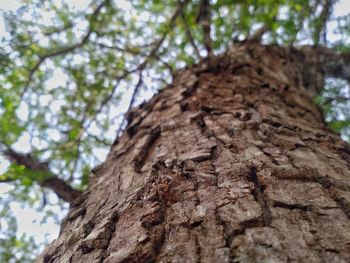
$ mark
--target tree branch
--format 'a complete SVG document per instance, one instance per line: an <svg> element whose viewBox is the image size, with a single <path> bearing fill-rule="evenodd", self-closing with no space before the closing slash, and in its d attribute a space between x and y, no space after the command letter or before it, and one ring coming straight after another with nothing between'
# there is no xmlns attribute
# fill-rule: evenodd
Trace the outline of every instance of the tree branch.
<svg viewBox="0 0 350 263"><path fill-rule="evenodd" d="M129 71L125 71L122 75L117 78L117 83L113 88L111 93L104 99L96 113L95 116L100 112L107 103L113 96L120 82L128 76L133 73L139 71L141 77L143 71L149 62L153 58L157 58L157 53L166 38L168 31L166 31L158 40L154 42L152 49L142 62L135 68ZM169 21L168 27L172 28L177 18L181 12L183 7L189 2L189 0L185 0L183 4L178 6ZM141 86L142 82L141 84L137 84L135 88L133 97L129 105L128 110L131 108L134 103L134 101L139 89L137 86ZM122 123L117 132L117 138L122 129L125 122L125 117L123 117ZM94 119L94 117L88 124L86 130L90 126Z"/></svg>
<svg viewBox="0 0 350 263"><path fill-rule="evenodd" d="M204 45L206 49L208 58L210 59L213 56L212 51L212 42L210 34L211 32L211 14L210 1L208 0L201 0L200 3L198 12L197 19L196 18L197 23L201 24L202 26L204 37Z"/></svg>
<svg viewBox="0 0 350 263"><path fill-rule="evenodd" d="M168 33L168 31L166 31L161 37L158 41L156 41L154 46L148 55L145 59L134 71L138 71L137 70L141 71L144 69L151 58L154 58L164 41L165 40ZM182 8L187 4L189 0L186 0L182 5L178 5L178 6L176 10L170 19L168 27L172 28L173 27L177 17L178 17L181 12Z"/></svg>
<svg viewBox="0 0 350 263"><path fill-rule="evenodd" d="M254 34L248 38L248 41L254 42L261 43L263 37L266 33L270 31L270 30L269 26L265 24L266 25L264 25L257 30L256 30ZM276 17L273 20L274 23Z"/></svg>
<svg viewBox="0 0 350 263"><path fill-rule="evenodd" d="M158 41L156 41L154 46L150 52L141 64L140 64L133 70L128 72L128 74L139 71L139 80L135 87L134 91L127 110L126 113L129 112L133 105L135 101L136 97L143 82L142 77L142 72L145 68L149 62L150 59L153 58L157 57L157 53L166 38L168 31L166 31L160 38ZM183 8L189 1L190 0L185 0L183 3L178 5L174 13L170 19L169 21L169 25L167 25L171 28L173 27L177 17L181 14ZM117 132L116 139L114 142L114 144L118 141L119 135L123 128L126 118L125 114L122 121L122 122Z"/></svg>
<svg viewBox="0 0 350 263"><path fill-rule="evenodd" d="M71 46L67 46L57 50L48 53L40 57L39 59L34 66L30 69L28 78L25 84L22 92L20 98L21 96L21 99L28 89L31 82L33 78L34 73L38 70L40 66L45 60L49 58L54 57L68 53L73 51L76 49L81 47L87 43L93 31L92 25L90 20L90 22L88 31L86 34L79 43L77 43ZM109 0L103 0L94 11L91 16L92 16L93 20L95 20L97 15L98 15L102 8L107 2Z"/></svg>
<svg viewBox="0 0 350 263"><path fill-rule="evenodd" d="M323 69L326 74L331 76L333 77L340 78L346 80L350 85L350 61L345 58L350 54L341 54L337 53L333 50L326 47L320 46L315 49L316 50L318 54L319 66Z"/></svg>
<svg viewBox="0 0 350 263"><path fill-rule="evenodd" d="M185 4L181 1L183 0L178 0L178 3L181 7L180 11L181 15L181 18L183 22L186 34L189 40L191 45L193 48L198 59L201 59L202 57L200 54L199 50L192 35L192 34L186 19L183 5Z"/></svg>
<svg viewBox="0 0 350 263"><path fill-rule="evenodd" d="M325 0L321 13L318 19L318 21L316 21L314 36L315 45L318 45L320 41L321 34L325 27L331 12L331 9L334 3L334 0ZM325 43L323 44L326 44L326 33L325 31L324 37Z"/></svg>
<svg viewBox="0 0 350 263"><path fill-rule="evenodd" d="M123 117L122 123L121 123L117 132L117 137L116 135L117 140L118 140L120 132L122 131L126 118L126 114L130 111L134 104L136 98L143 83L142 72L141 70L139 74L139 79L137 84L136 85L133 93L127 110Z"/></svg>
<svg viewBox="0 0 350 263"><path fill-rule="evenodd" d="M6 183L14 181L15 180L11 178L7 178L5 179L0 179L0 183Z"/></svg>
<svg viewBox="0 0 350 263"><path fill-rule="evenodd" d="M248 41L253 42L255 42L260 43L262 39L263 35L269 31L269 28L265 25L263 25L263 26L259 28L259 29L255 31L255 33L249 37L248 36Z"/></svg>
<svg viewBox="0 0 350 263"><path fill-rule="evenodd" d="M73 188L60 178L52 172L51 172L49 168L48 163L38 161L33 157L29 154L22 154L17 152L10 148L7 149L2 152L8 160L18 165L22 165L31 170L46 173L48 176L43 179L36 181L42 186L48 188L54 191L57 196L61 199L69 203L70 203L80 196L81 192Z"/></svg>

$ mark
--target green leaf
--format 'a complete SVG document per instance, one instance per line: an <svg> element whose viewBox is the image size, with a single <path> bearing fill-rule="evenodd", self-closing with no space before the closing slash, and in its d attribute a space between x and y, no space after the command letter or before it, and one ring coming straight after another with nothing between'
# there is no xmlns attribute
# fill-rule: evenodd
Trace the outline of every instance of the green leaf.
<svg viewBox="0 0 350 263"><path fill-rule="evenodd" d="M338 132L339 132L346 127L349 127L350 125L350 118L349 120L335 121L330 122L329 125L329 126L333 131Z"/></svg>

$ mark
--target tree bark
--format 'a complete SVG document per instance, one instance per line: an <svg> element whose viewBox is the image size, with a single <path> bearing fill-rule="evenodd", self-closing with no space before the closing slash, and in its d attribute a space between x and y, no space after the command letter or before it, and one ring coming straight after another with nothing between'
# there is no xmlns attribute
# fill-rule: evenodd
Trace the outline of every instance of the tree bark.
<svg viewBox="0 0 350 263"><path fill-rule="evenodd" d="M264 46L247 42L234 45L228 52L210 62L209 67L205 62L178 72L171 87L166 88L149 101L128 113L128 125L125 132L112 147L106 161L93 171L89 188L73 203L69 213L63 221L59 238L46 248L36 262L106 262L110 263L125 262L350 262L350 148L339 136L328 129L319 110L313 103L312 94L322 88L324 75L318 64L317 51L312 49L303 50L274 46Z"/></svg>

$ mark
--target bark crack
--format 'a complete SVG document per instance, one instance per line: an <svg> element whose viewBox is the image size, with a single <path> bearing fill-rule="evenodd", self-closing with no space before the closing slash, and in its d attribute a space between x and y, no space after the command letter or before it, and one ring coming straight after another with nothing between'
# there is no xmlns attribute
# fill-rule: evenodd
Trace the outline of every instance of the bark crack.
<svg viewBox="0 0 350 263"><path fill-rule="evenodd" d="M293 210L295 209L300 210L305 212L313 210L312 209L312 207L307 205L295 204L288 204L280 201L276 201L273 203L273 207L285 208L288 209Z"/></svg>
<svg viewBox="0 0 350 263"><path fill-rule="evenodd" d="M264 226L268 226L270 225L272 220L270 208L269 207L265 196L264 195L264 187L261 183L257 174L256 169L255 167L252 167L248 175L248 181L252 182L254 184L253 193L252 193L256 201L258 202L261 207L263 215L263 218Z"/></svg>
<svg viewBox="0 0 350 263"><path fill-rule="evenodd" d="M197 261L195 262L200 263L201 263L201 248L200 243L198 238L198 234L196 232L195 237L195 245L196 247Z"/></svg>
<svg viewBox="0 0 350 263"><path fill-rule="evenodd" d="M105 244L102 248L103 252L103 257L102 255L100 263L103 263L106 258L107 258L108 254L108 249L112 239L114 233L115 233L119 215L117 211L115 211L112 215L108 224L106 227L107 227L107 234L105 238Z"/></svg>
<svg viewBox="0 0 350 263"><path fill-rule="evenodd" d="M150 133L147 139L142 148L137 156L134 161L135 165L135 168L136 172L140 173L142 168L143 167L148 155L149 151L160 135L161 133L161 129L159 125L158 125L150 131Z"/></svg>

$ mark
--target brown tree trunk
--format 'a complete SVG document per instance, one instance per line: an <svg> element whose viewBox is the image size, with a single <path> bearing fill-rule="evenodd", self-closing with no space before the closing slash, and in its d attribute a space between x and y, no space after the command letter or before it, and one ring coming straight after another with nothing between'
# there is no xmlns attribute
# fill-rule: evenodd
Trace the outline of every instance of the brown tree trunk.
<svg viewBox="0 0 350 263"><path fill-rule="evenodd" d="M233 47L226 54L211 61L209 66L204 63L177 73L173 85L162 91L149 102L142 105L128 114L128 127L122 137L113 145L106 161L94 170L89 188L76 200L62 224L60 236L38 258L37 262L85 262L300 262L350 262L350 148L338 136L328 130L319 110L313 103L312 95L321 88L324 77L319 69L317 51L295 49L244 43Z"/></svg>

